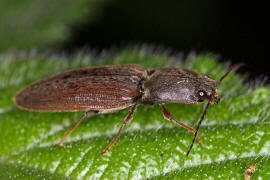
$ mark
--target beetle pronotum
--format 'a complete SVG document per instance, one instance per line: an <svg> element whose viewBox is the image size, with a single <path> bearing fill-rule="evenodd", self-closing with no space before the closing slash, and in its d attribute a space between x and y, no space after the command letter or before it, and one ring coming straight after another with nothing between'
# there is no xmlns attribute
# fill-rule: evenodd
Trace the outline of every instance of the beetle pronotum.
<svg viewBox="0 0 270 180"><path fill-rule="evenodd" d="M202 143L198 133L201 124L206 114L210 104L217 104L219 100L216 88L227 75L241 66L241 63L229 69L227 73L222 76L218 81L213 80L205 76L200 75L192 71L179 68L165 68L150 70L145 70L141 65L129 65L107 66L85 68L61 73L36 82L18 92L14 97L14 101L17 106L22 109L32 111L54 112L73 111L85 111L81 118L76 122L57 145L61 146L65 140L84 118L90 115L100 113L107 113L116 111L130 107L130 113L125 119L117 134L109 145L104 150L101 154L105 154L117 141L120 136L122 130L131 120L138 104L160 104L163 110L163 114L166 119L173 122L191 132L195 134L187 154L189 154L196 138ZM196 130L189 126L174 119L168 110L165 108L164 103L174 103L195 104L205 100L209 100L198 123Z"/></svg>

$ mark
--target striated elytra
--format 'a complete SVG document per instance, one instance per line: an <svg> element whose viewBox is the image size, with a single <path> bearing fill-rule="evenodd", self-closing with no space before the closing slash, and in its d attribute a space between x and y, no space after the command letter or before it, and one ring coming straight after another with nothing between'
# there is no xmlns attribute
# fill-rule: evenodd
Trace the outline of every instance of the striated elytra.
<svg viewBox="0 0 270 180"><path fill-rule="evenodd" d="M206 114L210 104L217 104L219 100L217 91L217 87L226 76L231 72L239 67L243 64L237 64L229 69L227 73L225 74L217 81L211 79L206 76L201 75L189 70L178 68L165 68L149 70L145 70L141 65L129 65L107 66L85 68L61 73L38 81L19 91L14 97L14 101L17 106L22 109L31 111L50 112L79 111L85 111L84 115L73 125L58 144L61 146L65 140L84 118L90 115L99 113L99 114L112 112L127 108L130 108L130 112L124 121L118 132L110 144L103 150L102 155L106 153L119 138L122 130L126 124L131 121L136 108L140 104L160 104L163 110L163 114L166 119L173 122L191 132L195 134L187 155L191 150L196 137L202 145L201 137L198 134L199 128ZM174 103L195 104L205 100L209 101L208 102L197 126L196 130L189 126L174 119L168 110L164 106L165 103Z"/></svg>

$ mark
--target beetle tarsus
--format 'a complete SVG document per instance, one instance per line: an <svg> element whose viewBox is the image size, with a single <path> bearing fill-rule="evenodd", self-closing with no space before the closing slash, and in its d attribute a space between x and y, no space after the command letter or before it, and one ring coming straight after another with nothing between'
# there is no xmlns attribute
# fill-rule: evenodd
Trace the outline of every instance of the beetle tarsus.
<svg viewBox="0 0 270 180"><path fill-rule="evenodd" d="M56 144L53 146L53 150L56 150L59 146L63 146L62 145Z"/></svg>

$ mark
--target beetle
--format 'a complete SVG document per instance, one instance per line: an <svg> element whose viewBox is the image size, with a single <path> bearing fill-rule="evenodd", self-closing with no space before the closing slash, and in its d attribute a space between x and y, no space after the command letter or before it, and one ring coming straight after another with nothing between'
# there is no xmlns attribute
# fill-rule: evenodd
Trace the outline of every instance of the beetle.
<svg viewBox="0 0 270 180"><path fill-rule="evenodd" d="M201 124L206 114L210 104L217 104L219 100L217 91L217 87L226 76L231 72L238 68L243 64L238 64L232 67L217 81L213 80L206 76L200 75L190 70L179 68L165 68L146 70L140 65L133 64L129 65L121 65L84 68L65 72L40 80L17 92L14 98L15 104L21 109L30 111L49 112L86 111L64 136L58 144L61 147L66 139L76 127L80 124L83 119L90 115L109 113L127 108L129 108L130 112L124 121L119 130L109 145L103 150L102 155L106 154L109 149L117 142L123 129L132 119L137 106L140 104L150 105L155 104L160 104L165 119L173 122L194 134L192 142L186 156L190 153L196 137L202 145L201 139L198 133ZM196 130L185 124L174 119L170 112L164 106L165 103L173 103L196 104L205 100L209 101L208 102L198 123Z"/></svg>
<svg viewBox="0 0 270 180"><path fill-rule="evenodd" d="M257 165L255 164L250 164L246 170L245 168L244 175L244 180L251 180L251 179L253 175L258 169Z"/></svg>

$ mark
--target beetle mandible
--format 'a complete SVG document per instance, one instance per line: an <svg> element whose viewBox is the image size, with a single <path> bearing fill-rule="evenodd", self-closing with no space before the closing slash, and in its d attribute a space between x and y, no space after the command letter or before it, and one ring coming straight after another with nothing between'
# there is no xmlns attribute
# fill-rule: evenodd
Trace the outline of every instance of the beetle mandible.
<svg viewBox="0 0 270 180"><path fill-rule="evenodd" d="M95 114L109 113L127 108L130 108L130 112L125 119L118 132L108 146L103 150L102 156L116 143L120 136L122 130L132 119L137 106L140 104L160 104L165 119L173 122L191 132L195 134L189 149L186 155L189 154L197 137L202 145L201 139L198 133L201 124L206 114L210 104L217 104L219 100L217 91L217 87L226 76L231 72L238 68L243 64L238 64L232 67L217 81L211 79L206 76L201 75L189 70L178 68L164 68L149 70L145 70L142 66L133 64L134 65L122 65L94 67L84 68L65 72L43 79L32 84L18 92L14 97L14 101L17 106L22 109L31 111L50 112L85 111L78 121L73 125L58 144L60 147L71 133L81 122L84 118L90 115ZM196 130L189 126L174 119L168 110L164 106L165 103L173 103L196 104L205 100L209 101L208 102L198 123Z"/></svg>

